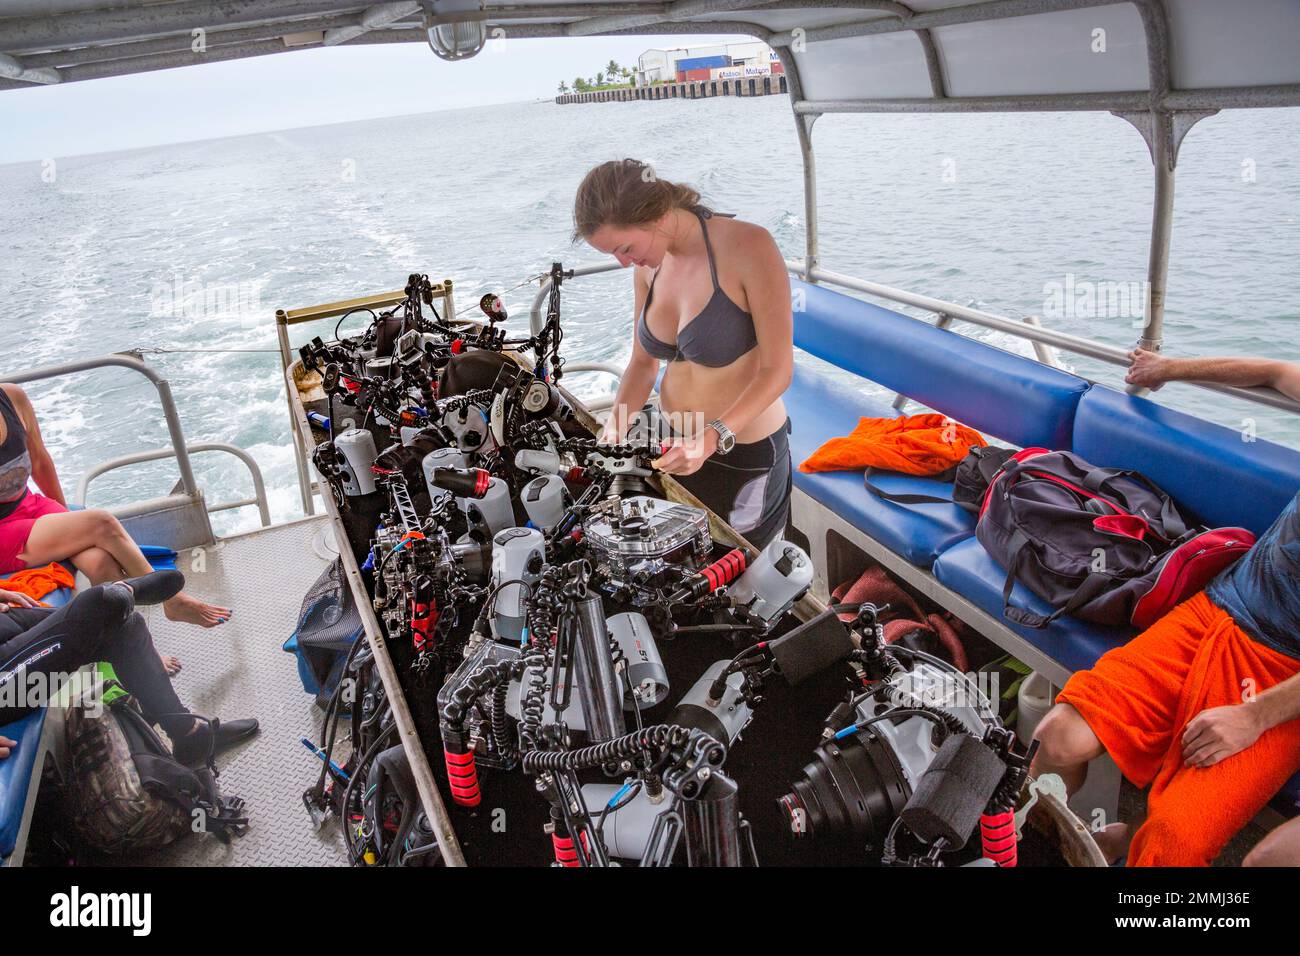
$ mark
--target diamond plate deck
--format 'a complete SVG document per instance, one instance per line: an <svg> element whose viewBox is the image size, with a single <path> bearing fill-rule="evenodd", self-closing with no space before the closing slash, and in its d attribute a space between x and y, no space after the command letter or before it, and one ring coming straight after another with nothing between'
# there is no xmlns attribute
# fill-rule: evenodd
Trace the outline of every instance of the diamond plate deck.
<svg viewBox="0 0 1300 956"><path fill-rule="evenodd" d="M187 576L187 590L198 598L232 608L232 618L211 631L166 620L160 607L143 608L159 650L181 658L183 669L174 681L181 699L196 713L227 718L257 716L262 726L257 737L227 752L218 760L222 791L244 797L250 819L249 832L226 847L212 837L190 835L161 852L123 862L167 866L338 866L347 862L342 837L335 820L314 833L301 801L301 793L316 780L320 764L300 743L301 736L317 739L321 714L299 682L294 658L280 648L294 629L304 594L337 552L325 515L223 539L213 547L180 554L178 565Z"/></svg>

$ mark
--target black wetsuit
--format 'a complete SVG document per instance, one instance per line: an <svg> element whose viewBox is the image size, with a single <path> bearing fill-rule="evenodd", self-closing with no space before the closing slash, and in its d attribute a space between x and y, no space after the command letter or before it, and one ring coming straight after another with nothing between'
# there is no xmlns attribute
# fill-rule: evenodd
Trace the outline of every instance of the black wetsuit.
<svg viewBox="0 0 1300 956"><path fill-rule="evenodd" d="M15 700L13 685L33 674L69 674L89 663L103 660L111 664L125 688L133 695L148 719L159 724L170 735L188 732L193 722L172 687L142 616L134 610L135 604L130 591L121 581L88 587L63 608L11 608L0 614L0 726L26 715L39 701Z"/></svg>

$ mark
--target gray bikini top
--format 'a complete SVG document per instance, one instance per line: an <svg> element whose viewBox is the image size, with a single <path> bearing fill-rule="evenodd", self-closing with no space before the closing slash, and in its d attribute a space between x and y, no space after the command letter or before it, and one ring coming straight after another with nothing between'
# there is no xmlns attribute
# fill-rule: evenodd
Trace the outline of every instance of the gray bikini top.
<svg viewBox="0 0 1300 956"><path fill-rule="evenodd" d="M698 315L679 331L676 343L666 343L656 337L649 329L645 318L652 298L657 269L650 285L637 326L638 340L649 355L662 360L684 360L711 367L724 367L757 346L757 338L751 314L743 310L729 298L718 282L714 255L705 221L712 213L697 206L691 210L700 218L714 289L713 295ZM735 215L717 213L723 216Z"/></svg>
<svg viewBox="0 0 1300 956"><path fill-rule="evenodd" d="M0 389L0 411L6 426L6 436L0 447L0 518L6 517L13 512L27 491L28 480L31 476L31 462L24 425L6 392Z"/></svg>

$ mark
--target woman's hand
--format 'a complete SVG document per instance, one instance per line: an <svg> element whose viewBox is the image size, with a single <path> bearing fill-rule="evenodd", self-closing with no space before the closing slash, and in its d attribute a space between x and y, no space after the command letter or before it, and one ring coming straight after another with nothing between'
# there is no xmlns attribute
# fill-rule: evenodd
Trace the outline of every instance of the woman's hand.
<svg viewBox="0 0 1300 956"><path fill-rule="evenodd" d="M612 413L602 428L597 438L598 443L605 445L614 445L622 443L623 437L619 432L614 414Z"/></svg>
<svg viewBox="0 0 1300 956"><path fill-rule="evenodd" d="M671 439L665 443L665 452L651 463L653 467L666 474L687 475L697 472L703 465L717 450L718 434L713 428L706 427L700 436L687 439Z"/></svg>
<svg viewBox="0 0 1300 956"><path fill-rule="evenodd" d="M7 759L10 755L12 748L16 747L17 742L4 736L0 736L0 760Z"/></svg>
<svg viewBox="0 0 1300 956"><path fill-rule="evenodd" d="M0 589L0 612L7 612L11 606L33 608L42 606L28 595L22 593Z"/></svg>

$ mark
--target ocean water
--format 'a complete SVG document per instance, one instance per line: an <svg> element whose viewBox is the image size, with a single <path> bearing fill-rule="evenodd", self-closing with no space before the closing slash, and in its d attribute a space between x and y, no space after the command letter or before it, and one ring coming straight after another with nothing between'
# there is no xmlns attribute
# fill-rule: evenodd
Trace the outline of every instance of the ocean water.
<svg viewBox="0 0 1300 956"><path fill-rule="evenodd" d="M456 280L459 308L470 309L485 291L504 291L512 329L523 332L534 287L518 285L559 259L569 266L597 260L592 249L570 243L572 193L591 164L627 155L653 162L662 176L695 184L714 207L768 227L788 257L803 254L802 172L791 112L785 97L554 106L530 103L376 120L0 167L0 201L8 226L0 237L1 349L7 371L138 348L171 382L189 442L226 441L248 449L263 470L275 520L301 514L273 320L274 312L401 287L413 270ZM815 124L823 263L831 269L1015 317L1039 314L1048 326L1127 348L1136 342L1150 222L1151 168L1145 145L1133 127L1107 113L979 116L825 116ZM1185 140L1178 175L1165 337L1168 354L1253 354L1300 361L1300 110L1262 110L1217 115L1200 123ZM107 369L29 386L68 495L88 468L112 456L168 445L154 387L132 372ZM571 360L625 361L632 329L630 272L615 272L565 285L566 353ZM1175 384L1155 395L1163 402L1276 442L1300 448L1300 418ZM178 478L173 462L116 471L93 482L88 503L102 505L167 493ZM230 456L208 453L194 459L210 503L249 495L248 471ZM1065 365L1100 382L1119 383L1122 369L1062 354ZM221 534L255 527L252 508L215 516ZM579 395L608 393L609 376L573 376ZM1029 354L1026 343L984 330L969 330L997 345ZM294 345L332 331L333 321L294 329Z"/></svg>

